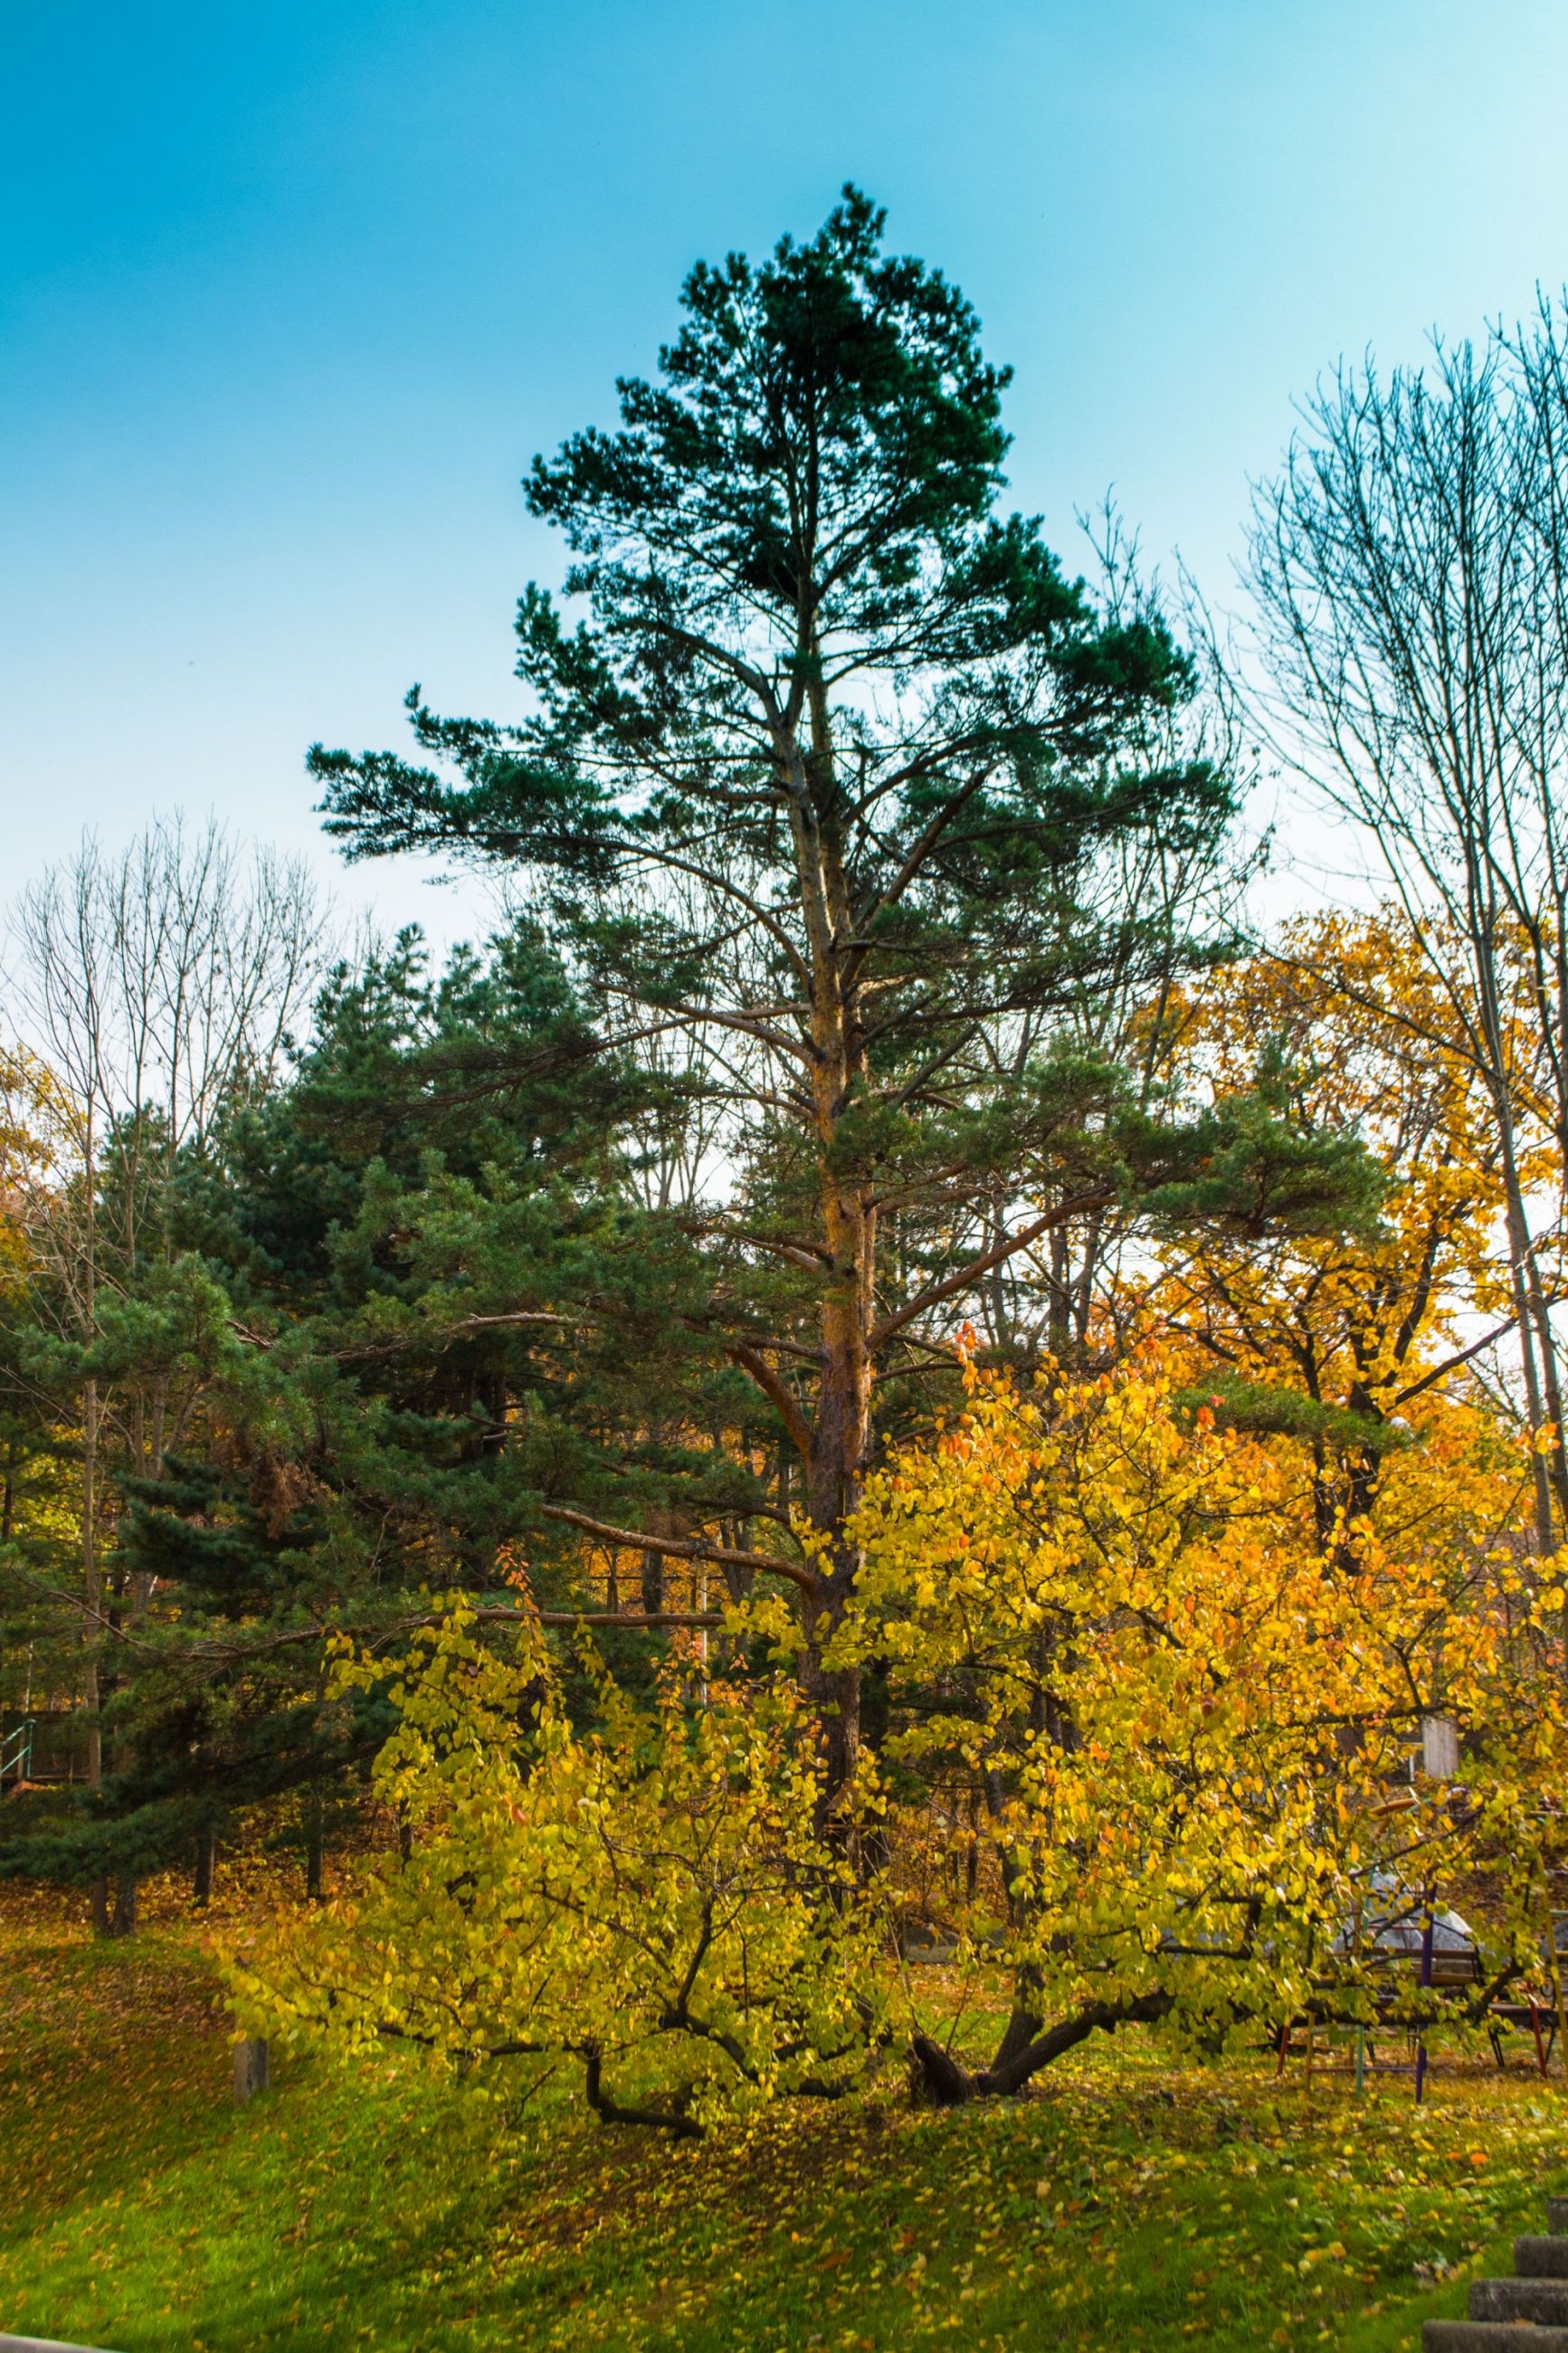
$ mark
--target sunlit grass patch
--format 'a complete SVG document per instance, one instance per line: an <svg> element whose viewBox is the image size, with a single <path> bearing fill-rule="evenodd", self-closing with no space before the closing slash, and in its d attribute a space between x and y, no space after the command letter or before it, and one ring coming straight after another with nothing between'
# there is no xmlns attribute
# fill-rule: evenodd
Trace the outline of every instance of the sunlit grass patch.
<svg viewBox="0 0 1568 2353"><path fill-rule="evenodd" d="M1176 2067L1142 2034L1093 2048L1053 2071L1033 2099L941 2113L910 2109L895 2070L873 2099L778 2108L742 2132L682 2147L592 2124L553 2080L530 2098L502 2067L457 2086L398 2059L356 2075L283 2059L268 2098L234 2109L226 2026L189 1933L160 1926L128 1945L91 1947L74 1920L9 1905L5 1951L9 1995L0 2024L0 2323L136 2352L248 2353L280 2344L406 2353L550 2348L889 2348L961 2340L969 2346L1310 2347L1330 2339L1358 2353L1412 2344L1424 2312L1462 2309L1464 2283L1479 2258L1494 2268L1560 2173L1564 2095L1523 2071L1440 2070L1420 2111L1406 2076L1374 2077L1359 2102L1345 2073L1279 2082L1264 2056Z"/></svg>

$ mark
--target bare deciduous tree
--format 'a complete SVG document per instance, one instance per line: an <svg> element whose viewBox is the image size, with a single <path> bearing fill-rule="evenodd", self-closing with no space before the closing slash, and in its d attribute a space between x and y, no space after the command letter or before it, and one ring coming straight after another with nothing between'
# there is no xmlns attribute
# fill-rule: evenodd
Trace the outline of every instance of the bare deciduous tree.
<svg viewBox="0 0 1568 2353"><path fill-rule="evenodd" d="M57 1163L52 1184L34 1189L36 1240L66 1335L90 1351L105 1287L128 1287L160 1249L164 1184L179 1154L200 1144L222 1107L266 1088L321 967L323 916L304 865L261 848L247 853L216 823L195 831L177 818L156 821L121 854L107 853L93 836L21 893L9 922L10 1013L26 1043L50 1074ZM119 1399L89 1371L80 1383L81 1595L88 1637L83 1682L92 1780L101 1773L95 1629L106 1606L100 1561L103 1440L111 1426L132 1469L157 1473L168 1437L163 1399L134 1384Z"/></svg>
<svg viewBox="0 0 1568 2353"><path fill-rule="evenodd" d="M1484 1079L1497 1128L1507 1200L1507 1235L1526 1409L1532 1430L1563 1423L1562 1383L1545 1260L1563 1237L1563 1193L1544 1217L1524 1169L1531 1130L1554 1136L1560 1172L1568 1155L1568 309L1544 299L1525 326L1454 346L1436 342L1428 366L1389 374L1341 367L1313 393L1280 475L1256 494L1249 562L1268 675L1291 752L1341 812L1367 832L1441 984L1454 1027ZM1543 1549L1568 1528L1568 1465L1561 1441L1537 1461L1537 1524Z"/></svg>

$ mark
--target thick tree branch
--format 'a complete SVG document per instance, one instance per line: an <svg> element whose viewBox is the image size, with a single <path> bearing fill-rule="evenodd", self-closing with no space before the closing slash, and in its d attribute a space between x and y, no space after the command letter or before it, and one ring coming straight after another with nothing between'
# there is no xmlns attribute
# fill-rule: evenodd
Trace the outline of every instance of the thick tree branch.
<svg viewBox="0 0 1568 2353"><path fill-rule="evenodd" d="M1491 1346L1500 1338L1515 1327L1512 1317L1494 1326L1464 1350L1448 1357L1419 1379L1400 1390L1393 1401L1395 1407L1403 1406Z"/></svg>
<svg viewBox="0 0 1568 2353"><path fill-rule="evenodd" d="M1018 2031L1019 2019L1011 2021L997 2057L990 2067L971 2073L943 2047L921 2032L912 2036L910 2048L928 2097L938 2105L958 2105L976 2098L1014 2095L1038 2070L1100 2031L1110 2032L1125 2024L1159 2022L1174 2008L1174 1996L1162 1989L1117 2003L1089 2003L1045 2031Z"/></svg>
<svg viewBox="0 0 1568 2353"><path fill-rule="evenodd" d="M599 1542L632 1550L656 1552L668 1556L710 1561L721 1566L742 1567L760 1573L774 1573L792 1582L813 1599L818 1597L818 1581L810 1569L771 1555L715 1545L701 1539L670 1537L605 1523L563 1506L542 1505L542 1515L562 1525L574 1526Z"/></svg>
<svg viewBox="0 0 1568 2353"><path fill-rule="evenodd" d="M874 1356L889 1340L931 1308L963 1293L982 1276L1048 1231L1075 1216L1105 1206L1112 1196L1104 1189L1073 1198L1007 1236L993 1249L973 1260L956 1272L931 1286L877 1324L868 1337L868 1349Z"/></svg>
<svg viewBox="0 0 1568 2353"><path fill-rule="evenodd" d="M777 1410L794 1446L803 1461L809 1461L814 1435L800 1406L775 1369L752 1347L742 1342L731 1343L728 1352L733 1361L750 1377Z"/></svg>
<svg viewBox="0 0 1568 2353"><path fill-rule="evenodd" d="M695 1239L713 1236L773 1255L806 1272L821 1275L831 1267L831 1254L820 1245L792 1242L732 1226L717 1217L682 1219L679 1229Z"/></svg>
<svg viewBox="0 0 1568 2353"><path fill-rule="evenodd" d="M937 810L907 855L899 871L879 893L876 902L856 926L858 931L868 932L880 915L893 907L901 899L944 834L994 771L990 762L973 773ZM875 943L868 939L856 944L847 968L847 985L852 984Z"/></svg>
<svg viewBox="0 0 1568 2353"><path fill-rule="evenodd" d="M582 2052L584 2070L584 2090L589 2104L604 2122L634 2125L665 2130L676 2137L694 2139L701 2137L701 2127L689 2116L678 2109L660 2109L626 2105L616 2101L604 2086L600 2054L595 2047L590 2046Z"/></svg>
<svg viewBox="0 0 1568 2353"><path fill-rule="evenodd" d="M579 1329L584 1318L542 1310L483 1314L470 1314L453 1324L416 1328L397 1337L331 1353L331 1360L340 1363L359 1362L427 1348L440 1349L458 1340L482 1331L500 1327L544 1326ZM247 1340L255 1335L242 1333Z"/></svg>

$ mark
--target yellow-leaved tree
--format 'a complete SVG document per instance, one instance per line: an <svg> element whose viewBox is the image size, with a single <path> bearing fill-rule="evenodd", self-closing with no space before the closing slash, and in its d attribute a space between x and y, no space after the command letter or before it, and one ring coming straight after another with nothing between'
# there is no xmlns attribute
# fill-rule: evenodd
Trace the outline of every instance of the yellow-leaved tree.
<svg viewBox="0 0 1568 2353"><path fill-rule="evenodd" d="M1215 1409L1244 1426L1294 1434L1311 1453L1319 1540L1369 1509L1394 1457L1449 1398L1466 1399L1465 1369L1511 1337L1516 1310L1503 1237L1505 1189L1495 1117L1488 1092L1408 923L1393 910L1364 917L1317 916L1285 925L1273 951L1221 969L1183 1010L1183 1047L1190 1083L1219 1103L1256 1089L1263 1058L1267 1084L1296 1133L1321 1145L1353 1137L1374 1157L1384 1181L1376 1218L1340 1230L1256 1229L1219 1218L1169 1240L1154 1293L1169 1346L1188 1340L1193 1381L1214 1384ZM1552 1185L1556 1172L1546 1124L1536 1121L1521 1174L1527 1186ZM1539 1455L1513 1458L1528 1484L1542 1468Z"/></svg>
<svg viewBox="0 0 1568 2353"><path fill-rule="evenodd" d="M918 2028L914 2053L937 2099L1008 2092L1097 2029L1162 2021L1209 2041L1247 2021L1378 2015L1388 1925L1484 1870L1491 1893L1484 1974L1466 2006L1473 2017L1529 1960L1565 1744L1554 1588L1518 1542L1528 1486L1476 1431L1468 1461L1458 1430L1426 1462L1425 1509L1408 1493L1394 1546L1368 1521L1319 1541L1310 1461L1292 1440L1244 1434L1189 1408L1152 1348L1113 1375L1077 1381L1048 1373L1031 1391L976 1377L966 1412L932 1444L905 1452L872 1481L854 1529L865 1556L860 1604L844 1639L889 1666L892 1717L886 1752L952 1829L977 1799L992 1867L952 1909L970 1943L1012 1978L1013 2014L990 2063L973 2069ZM1440 1780L1412 1781L1409 1757L1432 1720L1453 1725L1464 1759ZM1394 2006L1437 2018L1445 2004L1406 1983Z"/></svg>
<svg viewBox="0 0 1568 2353"><path fill-rule="evenodd" d="M377 1691L399 1719L376 1767L377 1793L405 1828L401 1852L366 1865L354 1892L316 1914L280 1919L227 1962L237 2018L250 2029L355 2053L403 2042L450 2062L575 2060L599 2116L687 2134L782 2094L837 2095L864 2082L892 2039L888 1900L933 1820L948 1841L978 1806L986 1865L951 1906L965 1950L1011 1986L1011 2017L989 2062L973 2066L910 2017L910 2046L923 2089L942 2102L1010 2092L1097 2030L1152 2023L1205 2042L1300 2016L1463 2027L1531 1966L1562 1837L1554 1799L1568 1762L1561 1643L1562 1588L1525 1545L1530 1488L1495 1424L1458 1409L1402 1461L1395 1513L1361 1513L1320 1542L1311 1455L1293 1438L1237 1431L1192 1402L1179 1365L1152 1341L1120 1370L1090 1379L1048 1372L1029 1390L973 1372L963 1416L876 1473L852 1525L864 1569L839 1644L887 1682L884 1783L829 1805L819 1732L786 1664L742 1681L675 1662L647 1704L592 1666L592 1708L568 1709L558 1662L526 1616L500 1642L458 1601L400 1671L344 1651L338 1693ZM1390 1952L1459 1892L1479 1894L1480 1973L1462 1993L1423 1986ZM1453 1757L1424 1775L1410 1769L1432 1725L1451 1736Z"/></svg>
<svg viewBox="0 0 1568 2353"><path fill-rule="evenodd" d="M401 1852L369 1865L353 1894L311 1914L281 1917L226 1961L237 2017L253 2031L358 2054L388 2042L416 2045L458 2065L500 2057L580 2064L586 2098L602 2118L693 2135L716 2119L786 2093L836 2096L859 2082L885 2040L876 1951L884 1926L876 1889L819 1831L825 1765L812 1724L787 1680L760 1687L670 1671L651 1704L638 1704L592 1665L595 1722L580 1729L564 1702L559 1662L526 1617L500 1651L458 1600L393 1679L383 1662L344 1651L336 1672L340 1695L376 1688L398 1711L398 1725L375 1767L376 1791L404 1827Z"/></svg>

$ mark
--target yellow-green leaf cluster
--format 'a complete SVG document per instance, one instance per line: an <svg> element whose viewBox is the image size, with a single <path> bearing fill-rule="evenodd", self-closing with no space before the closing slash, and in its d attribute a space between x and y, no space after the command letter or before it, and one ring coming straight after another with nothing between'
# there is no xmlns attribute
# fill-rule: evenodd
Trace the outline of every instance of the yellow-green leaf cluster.
<svg viewBox="0 0 1568 2353"><path fill-rule="evenodd" d="M1037 2010L1166 2000L1193 2030L1212 2035L1239 2018L1287 2018L1313 2001L1354 2010L1376 1978L1374 1918L1484 1883L1490 1894L1490 1960L1502 1971L1528 1950L1544 1880L1520 1859L1550 1838L1565 1747L1559 1647L1537 1574L1505 1521L1518 1465L1464 1461L1453 1426L1449 1457L1426 1461L1424 1494L1409 1469L1397 1545L1365 1523L1322 1544L1295 1447L1244 1435L1187 1408L1152 1350L1099 1379L1048 1376L1024 1394L1005 1380L973 1379L967 1412L932 1444L905 1452L872 1481L853 1531L865 1562L842 1650L889 1662L895 1713L890 1746L958 1827L958 1791L976 1792L1005 1918L991 1947L1020 1972ZM1413 1769L1426 1721L1451 1721L1463 1746L1460 1776L1439 1785Z"/></svg>
<svg viewBox="0 0 1568 2353"><path fill-rule="evenodd" d="M595 2104L689 2128L801 2088L840 2091L863 2070L879 2033L873 1956L881 1927L874 1895L825 1831L818 1744L789 1683L755 1687L669 1671L650 1704L637 1704L593 1667L596 1705L585 1727L567 1710L559 1666L538 1628L526 1625L507 1656L479 1641L469 1613L456 1603L388 1692L399 1720L376 1765L376 1791L405 1828L404 1852L368 1869L352 1895L311 1916L281 1921L226 1963L237 2018L253 2030L354 2052L388 2040L413 2042L459 2064L504 2054L580 2062ZM340 1666L340 1689L384 1684L385 1666L351 1655Z"/></svg>

